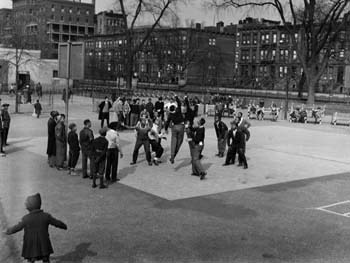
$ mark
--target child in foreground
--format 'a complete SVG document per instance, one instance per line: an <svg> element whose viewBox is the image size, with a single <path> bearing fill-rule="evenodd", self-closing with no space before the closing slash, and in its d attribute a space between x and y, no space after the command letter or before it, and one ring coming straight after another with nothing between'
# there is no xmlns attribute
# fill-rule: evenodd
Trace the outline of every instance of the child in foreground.
<svg viewBox="0 0 350 263"><path fill-rule="evenodd" d="M40 260L45 263L50 263L50 256L53 252L53 250L49 236L48 227L52 225L58 228L65 229L66 231L67 227L66 224L56 219L49 214L44 212L40 209L41 207L41 197L38 192L36 195L30 196L26 199L25 205L29 213L23 217L21 221L16 225L7 229L6 234L9 235L16 233L24 229L24 233L22 253L22 257L26 259L28 262L33 263Z"/></svg>

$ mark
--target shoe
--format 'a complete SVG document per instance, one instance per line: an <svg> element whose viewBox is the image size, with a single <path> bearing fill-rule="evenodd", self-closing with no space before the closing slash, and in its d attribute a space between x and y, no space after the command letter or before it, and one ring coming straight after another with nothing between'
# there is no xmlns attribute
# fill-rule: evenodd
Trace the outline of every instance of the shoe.
<svg viewBox="0 0 350 263"><path fill-rule="evenodd" d="M131 162L130 165L135 165L137 163L135 162Z"/></svg>
<svg viewBox="0 0 350 263"><path fill-rule="evenodd" d="M99 189L100 187L100 189L104 189L108 187L105 185L100 185Z"/></svg>
<svg viewBox="0 0 350 263"><path fill-rule="evenodd" d="M148 162L148 165L151 166L152 166L152 162Z"/></svg>
<svg viewBox="0 0 350 263"><path fill-rule="evenodd" d="M92 188L96 188L97 186L98 185L94 184L93 183Z"/></svg>
<svg viewBox="0 0 350 263"><path fill-rule="evenodd" d="M154 165L158 166L158 161L157 160L153 160Z"/></svg>
<svg viewBox="0 0 350 263"><path fill-rule="evenodd" d="M217 157L220 157L222 155L219 153L214 155Z"/></svg>
<svg viewBox="0 0 350 263"><path fill-rule="evenodd" d="M76 176L78 174L74 171L70 171L70 175L72 176Z"/></svg>
<svg viewBox="0 0 350 263"><path fill-rule="evenodd" d="M220 154L219 157L219 158L223 158L224 156L224 154Z"/></svg>
<svg viewBox="0 0 350 263"><path fill-rule="evenodd" d="M248 169L248 166L244 166L243 169Z"/></svg>
<svg viewBox="0 0 350 263"><path fill-rule="evenodd" d="M229 166L231 164L227 163L225 163L221 166Z"/></svg>
<svg viewBox="0 0 350 263"><path fill-rule="evenodd" d="M236 166L240 167L243 166L243 165L244 164L240 163Z"/></svg>
<svg viewBox="0 0 350 263"><path fill-rule="evenodd" d="M89 176L85 175L81 178L85 179L89 178Z"/></svg>
<svg viewBox="0 0 350 263"><path fill-rule="evenodd" d="M204 173L201 173L200 180L204 180L207 173L206 172L202 172Z"/></svg>
<svg viewBox="0 0 350 263"><path fill-rule="evenodd" d="M200 176L198 174L194 173L192 173L191 176Z"/></svg>
<svg viewBox="0 0 350 263"><path fill-rule="evenodd" d="M121 180L118 178L117 179L113 179L109 182L113 183L118 182Z"/></svg>
<svg viewBox="0 0 350 263"><path fill-rule="evenodd" d="M63 170L63 168L61 167L57 167L58 172L59 171Z"/></svg>
<svg viewBox="0 0 350 263"><path fill-rule="evenodd" d="M170 160L169 160L171 164L174 164L174 159L170 158Z"/></svg>

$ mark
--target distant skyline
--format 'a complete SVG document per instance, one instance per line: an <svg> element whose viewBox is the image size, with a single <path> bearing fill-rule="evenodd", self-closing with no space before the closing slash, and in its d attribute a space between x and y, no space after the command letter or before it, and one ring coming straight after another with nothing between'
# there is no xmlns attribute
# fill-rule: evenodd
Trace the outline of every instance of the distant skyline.
<svg viewBox="0 0 350 263"><path fill-rule="evenodd" d="M214 10L207 10L202 6L203 0L192 0L186 5L180 5L178 9L181 20L181 23L184 27L187 21L193 20L196 23L202 23L206 26L211 26L216 24L217 22L222 21L227 25L231 23L238 23L238 21L245 18L249 16L257 18L265 18L279 20L279 17L272 12L267 10L261 10L241 9L239 10L229 9L226 11L222 11L218 13ZM113 10L113 5L116 0L96 0L96 12L107 10ZM0 0L0 8L12 8L12 0Z"/></svg>

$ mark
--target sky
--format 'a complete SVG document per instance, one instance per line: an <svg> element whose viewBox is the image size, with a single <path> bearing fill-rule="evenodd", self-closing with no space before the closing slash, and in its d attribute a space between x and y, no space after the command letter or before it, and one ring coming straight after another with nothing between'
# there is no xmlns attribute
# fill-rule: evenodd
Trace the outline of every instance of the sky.
<svg viewBox="0 0 350 263"><path fill-rule="evenodd" d="M250 16L259 18L264 17L270 19L279 19L273 13L266 10L242 10L228 9L219 13L214 10L209 10L203 7L203 0L188 0L186 5L180 5L178 8L178 13L181 19L182 26L186 25L185 20L190 21L192 20L196 23L202 23L206 26L216 25L215 24L220 21L223 21L226 25L232 23L237 23L240 19L244 19L245 17ZM96 12L113 9L113 4L117 0L96 0ZM0 8L12 8L12 0L0 0Z"/></svg>

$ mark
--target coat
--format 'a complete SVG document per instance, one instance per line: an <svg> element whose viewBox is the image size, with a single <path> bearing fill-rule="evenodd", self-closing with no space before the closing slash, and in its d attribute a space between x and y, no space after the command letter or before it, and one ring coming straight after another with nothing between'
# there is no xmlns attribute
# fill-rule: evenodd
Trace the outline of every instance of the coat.
<svg viewBox="0 0 350 263"><path fill-rule="evenodd" d="M3 123L2 126L3 124L3 128L9 128L10 126L11 118L9 112L6 110L1 110L2 119Z"/></svg>
<svg viewBox="0 0 350 263"><path fill-rule="evenodd" d="M66 161L67 149L67 138L65 126L63 122L59 122L56 126L55 128L56 144L56 165L59 166L63 166L64 161Z"/></svg>
<svg viewBox="0 0 350 263"><path fill-rule="evenodd" d="M245 149L246 145L246 134L240 129L236 129L235 135L233 129L230 129L228 133L227 140L227 145L230 147L232 147L240 149ZM248 138L249 140L249 137Z"/></svg>
<svg viewBox="0 0 350 263"><path fill-rule="evenodd" d="M50 119L48 121L48 136L47 151L47 155L51 156L55 156L56 154L56 145L55 130L56 122L51 116Z"/></svg>
<svg viewBox="0 0 350 263"><path fill-rule="evenodd" d="M105 101L104 101L100 103L98 107L99 107L99 114L98 119L101 120L103 119L103 109L105 105ZM110 101L108 101L108 109L109 111L112 107L112 105Z"/></svg>
<svg viewBox="0 0 350 263"><path fill-rule="evenodd" d="M227 135L228 131L228 127L227 126L224 122L220 121L216 122L215 121L214 125L216 133L216 135L219 140L221 139L225 139Z"/></svg>
<svg viewBox="0 0 350 263"><path fill-rule="evenodd" d="M49 225L52 225L58 228L67 229L66 224L56 219L49 214L44 212L41 210L34 210L30 212L30 213L23 217L21 221L16 225L12 227L7 230L7 234L13 234L18 232L24 229L23 245L22 250L22 256L26 259L30 259L34 258L39 259L48 256L53 253L53 249L50 241L48 229Z"/></svg>

